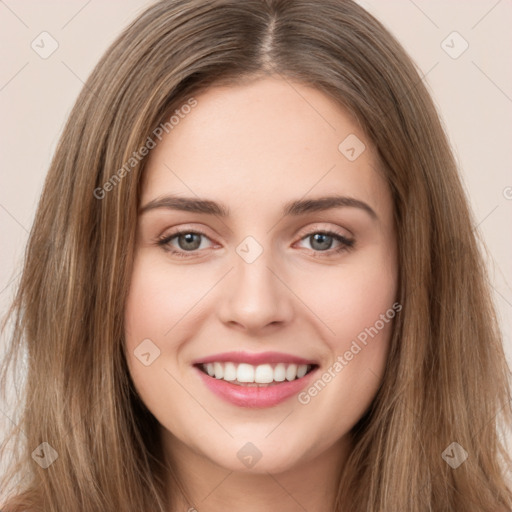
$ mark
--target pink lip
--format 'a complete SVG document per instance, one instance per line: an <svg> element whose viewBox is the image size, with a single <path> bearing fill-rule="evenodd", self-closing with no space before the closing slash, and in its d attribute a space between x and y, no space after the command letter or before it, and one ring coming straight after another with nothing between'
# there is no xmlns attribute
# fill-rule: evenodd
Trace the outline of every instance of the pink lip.
<svg viewBox="0 0 512 512"><path fill-rule="evenodd" d="M279 363L294 363L299 365L304 364L312 365L317 363L312 360L307 360L303 358L285 353L273 352L252 353L240 351L234 352L227 352L205 357L192 362L193 365L203 364L217 362L224 362L245 363L253 365Z"/></svg>
<svg viewBox="0 0 512 512"><path fill-rule="evenodd" d="M211 377L196 366L195 369L207 387L215 394L225 400L239 407L256 408L263 408L277 405L290 397L295 395L309 383L316 372L317 368L315 368L303 377L290 382L286 381L279 383L261 387L253 386L244 386L233 384L227 381Z"/></svg>

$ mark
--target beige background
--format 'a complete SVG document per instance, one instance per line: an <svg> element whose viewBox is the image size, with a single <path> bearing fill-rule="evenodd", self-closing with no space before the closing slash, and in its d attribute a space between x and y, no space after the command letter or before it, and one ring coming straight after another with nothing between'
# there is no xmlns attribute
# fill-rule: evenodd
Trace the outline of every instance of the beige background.
<svg viewBox="0 0 512 512"><path fill-rule="evenodd" d="M511 136L512 114L512 69L510 65L512 49L512 3L508 0L368 0L359 2L384 23L405 47L417 63L429 86L444 121L458 160L474 213L475 227L481 232L489 251L488 261L494 293L504 335L508 362L512 367L512 151ZM85 80L104 51L126 25L150 3L142 0L68 0L64 1L0 0L0 44L2 59L0 71L1 146L0 205L1 246L0 251L0 306L2 314L12 296L21 264L21 259L47 169L65 120ZM58 42L58 49L45 60L31 48L32 41L38 42L44 30ZM3 423L16 419L17 412L0 403L0 431ZM452 58L465 46L464 40L470 46L457 58Z"/></svg>

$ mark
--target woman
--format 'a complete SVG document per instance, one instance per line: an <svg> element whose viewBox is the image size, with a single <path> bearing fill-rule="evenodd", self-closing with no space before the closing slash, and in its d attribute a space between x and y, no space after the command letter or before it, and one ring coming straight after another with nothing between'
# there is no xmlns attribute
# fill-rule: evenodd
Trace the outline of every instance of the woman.
<svg viewBox="0 0 512 512"><path fill-rule="evenodd" d="M491 511L511 509L512 495L504 470L510 461L498 428L511 425L511 399L507 367L484 270L456 167L434 106L409 57L380 23L352 1L164 1L156 3L139 16L109 49L88 80L70 116L47 177L30 240L21 284L11 314L16 319L9 360L14 364L26 346L28 358L24 416L11 436L21 442L18 460L1 488L13 488L4 510L159 511L182 510L212 512L235 506L238 510L383 511Z"/></svg>

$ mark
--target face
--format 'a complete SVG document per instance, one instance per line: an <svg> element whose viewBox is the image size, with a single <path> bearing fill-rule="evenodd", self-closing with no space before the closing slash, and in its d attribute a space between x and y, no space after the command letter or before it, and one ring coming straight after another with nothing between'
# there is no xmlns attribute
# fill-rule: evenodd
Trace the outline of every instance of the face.
<svg viewBox="0 0 512 512"><path fill-rule="evenodd" d="M196 97L197 105L179 120L150 153L143 181L135 260L127 304L125 350L131 377L142 400L158 421L167 447L173 452L187 453L232 471L279 472L305 464L324 453L333 453L373 400L383 376L394 315L396 311L397 268L392 198L379 169L374 147L348 113L321 91L296 83L267 77L243 86L212 88Z"/></svg>

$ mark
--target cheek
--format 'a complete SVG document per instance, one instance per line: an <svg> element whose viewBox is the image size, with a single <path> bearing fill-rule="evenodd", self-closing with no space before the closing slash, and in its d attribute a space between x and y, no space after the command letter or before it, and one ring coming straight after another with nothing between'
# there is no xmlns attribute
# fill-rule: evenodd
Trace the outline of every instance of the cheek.
<svg viewBox="0 0 512 512"><path fill-rule="evenodd" d="M157 419L172 429L178 428L179 422L175 424L176 415L168 412L185 408L186 404L182 403L183 395L177 382L182 379L181 367L177 362L180 352L180 345L187 335L183 333L183 326L188 323L180 321L191 307L190 302L199 300L188 295L199 295L200 289L194 292L194 287L185 276L162 267L162 263L143 255L136 258L132 272L132 278L125 308L125 354L130 375L138 394L146 406ZM187 319L193 315L193 310L187 314ZM180 339L175 334L180 328Z"/></svg>
<svg viewBox="0 0 512 512"><path fill-rule="evenodd" d="M183 327L193 319L195 314L194 307L205 293L211 277L204 280L197 272L193 274L190 270L193 266L180 270L168 266L159 259L147 256L143 254L134 264L130 289L127 300L125 314L125 323L127 335L127 348L133 348L145 338L159 340L161 350L175 349L172 344L174 330L178 328L182 331ZM180 323L186 315L188 322Z"/></svg>
<svg viewBox="0 0 512 512"><path fill-rule="evenodd" d="M186 293L177 277L172 275L151 259L142 256L135 259L130 286L125 308L125 351L128 364L134 380L145 381L155 374L154 370L163 368L162 362L176 353L176 347L172 347L173 335L172 329L178 321L185 303L183 295ZM146 371L147 367L152 369L151 373ZM141 357L149 352L149 356ZM146 368L144 363L149 363ZM180 293L175 292L180 289Z"/></svg>
<svg viewBox="0 0 512 512"><path fill-rule="evenodd" d="M162 395L161 390L174 387L175 383L168 372L178 379L183 378L189 367L180 360L183 356L183 350L195 335L200 318L204 313L205 296L214 286L219 277L206 266L201 271L192 265L186 266L168 265L162 256L140 250L136 257L132 271L130 287L125 307L125 353L128 367L136 388L148 404ZM139 357L149 352L151 356ZM148 366L143 365L149 362Z"/></svg>
<svg viewBox="0 0 512 512"><path fill-rule="evenodd" d="M384 252L360 259L352 266L340 267L336 276L332 276L331 283L337 282L337 286L331 286L329 293L320 294L319 284L311 292L310 297L317 297L315 307L322 312L322 320L331 329L331 335L323 337L328 346L330 355L316 381L299 396L299 400L311 414L321 422L337 424L332 434L333 438L349 431L371 403L380 385L385 367L394 319L401 308L395 301L397 289L397 267L392 252Z"/></svg>
<svg viewBox="0 0 512 512"><path fill-rule="evenodd" d="M325 337L333 352L340 354L349 349L351 342L359 336L364 339L364 333L377 323L377 328L379 332L379 339L386 338L391 329L389 317L393 318L395 313L392 307L396 299L397 287L397 269L394 257L390 250L388 255L383 252L368 253L364 258L354 259L353 264L341 265L333 269L325 278L308 281L306 288L313 311L319 311L319 318L330 331L330 335ZM390 311L383 323L381 315L386 316L386 311Z"/></svg>

